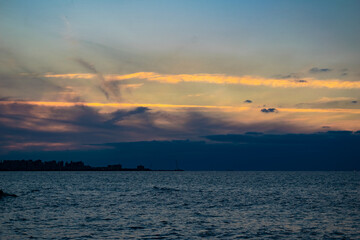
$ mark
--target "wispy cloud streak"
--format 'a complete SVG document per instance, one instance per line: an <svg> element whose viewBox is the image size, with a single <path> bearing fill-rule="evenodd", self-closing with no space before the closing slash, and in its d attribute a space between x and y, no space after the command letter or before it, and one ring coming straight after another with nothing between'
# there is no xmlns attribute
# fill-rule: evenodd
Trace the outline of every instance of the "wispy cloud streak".
<svg viewBox="0 0 360 240"><path fill-rule="evenodd" d="M297 88L301 87L316 88L346 89L355 89L360 88L360 81L342 81L337 79L319 80L312 78L303 78L302 80L296 79L285 79L267 78L255 76L232 76L221 74L161 74L153 72L139 72L135 73L122 75L112 74L103 75L106 81L119 81L133 79L139 79L163 83L174 84L185 82L198 82L216 84L234 84L254 86L263 86L283 88ZM90 79L95 78L98 74L84 73L71 73L69 74L45 74L44 77L51 78L74 79Z"/></svg>
<svg viewBox="0 0 360 240"><path fill-rule="evenodd" d="M93 73L91 78L96 78L100 81L100 85L99 88L102 93L103 91L103 93L108 100L112 99L116 101L119 96L119 91L116 85L114 85L110 82L105 80L105 79L102 73L98 71L97 70L94 65L93 65L86 61L80 58L74 60L78 63L82 66L89 71L90 71Z"/></svg>
<svg viewBox="0 0 360 240"><path fill-rule="evenodd" d="M236 112L241 111L248 111L254 109L256 110L261 108L255 108L240 106L232 106L210 105L187 105L165 104L139 103L111 103L89 102L59 102L37 101L9 101L0 101L0 105L13 104L21 104L42 106L57 107L70 107L77 106L100 107L127 108L140 107L163 108L171 109L192 108L208 110L232 111ZM326 108L328 109L320 108L275 108L279 112L288 112L311 113L341 113L356 114L360 114L360 109L333 108Z"/></svg>

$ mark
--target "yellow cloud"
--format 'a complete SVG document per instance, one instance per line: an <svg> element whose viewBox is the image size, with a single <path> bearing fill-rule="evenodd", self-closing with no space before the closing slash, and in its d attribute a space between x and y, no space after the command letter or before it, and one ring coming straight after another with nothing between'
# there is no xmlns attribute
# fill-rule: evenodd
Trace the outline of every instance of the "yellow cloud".
<svg viewBox="0 0 360 240"><path fill-rule="evenodd" d="M0 101L0 104L24 104L44 106L55 107L69 107L78 106L101 107L126 108L140 107L161 108L174 109L189 108L193 108L209 110L216 110L234 112L254 110L260 112L260 108L255 108L240 106L228 106L206 105L185 105L163 104L155 104L147 103L149 104L135 103L109 103L87 102L59 102L37 101ZM280 112L287 112L310 113L341 113L356 114L360 114L360 109L350 109L330 108L326 109L310 108L307 109L303 108L275 108Z"/></svg>
<svg viewBox="0 0 360 240"><path fill-rule="evenodd" d="M236 84L254 86L262 86L286 88L311 87L309 88L326 88L349 89L353 89L360 88L360 81L342 81L337 79L321 80L310 78L304 78L300 80L296 79L284 79L266 78L255 76L230 76L222 74L162 74L151 72L139 72L135 73L122 75L112 74L104 75L105 80L110 81L119 81L131 79L140 79L164 83L174 84L182 82L199 82L217 84ZM79 73L72 73L70 74L47 74L43 77L52 78L75 79L88 79L95 78L97 74Z"/></svg>
<svg viewBox="0 0 360 240"><path fill-rule="evenodd" d="M150 104L128 103L109 103L87 102L58 102L38 101L0 101L0 104L25 104L42 106L57 107L67 107L78 106L101 107L105 107L124 108L141 107L164 108L195 108L216 109L233 110L242 111L250 109L249 107L243 107L223 106L201 105L184 105L162 104Z"/></svg>
<svg viewBox="0 0 360 240"><path fill-rule="evenodd" d="M44 77L49 78L54 78L71 79L91 79L96 77L96 74L84 73L72 73L68 74L45 74Z"/></svg>
<svg viewBox="0 0 360 240"><path fill-rule="evenodd" d="M141 83L137 84L126 84L119 86L125 89L134 89L139 88L144 85L142 84L144 83Z"/></svg>
<svg viewBox="0 0 360 240"><path fill-rule="evenodd" d="M360 109L343 109L335 108L323 109L315 108L311 109L295 108L279 108L278 107L279 111L286 112L290 112L309 113L345 113L356 114L360 114Z"/></svg>

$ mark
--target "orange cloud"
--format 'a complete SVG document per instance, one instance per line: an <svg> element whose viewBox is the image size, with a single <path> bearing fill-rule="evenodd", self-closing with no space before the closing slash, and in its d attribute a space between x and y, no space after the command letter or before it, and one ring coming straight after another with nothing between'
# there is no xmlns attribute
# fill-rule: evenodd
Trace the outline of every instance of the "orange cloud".
<svg viewBox="0 0 360 240"><path fill-rule="evenodd" d="M71 74L45 74L44 77L49 78L55 78L72 79L91 79L96 77L96 74L84 73L75 73Z"/></svg>
<svg viewBox="0 0 360 240"><path fill-rule="evenodd" d="M81 106L98 107L106 107L123 108L142 107L165 108L197 108L214 109L235 110L240 111L249 110L249 107L243 107L223 106L201 105L184 105L162 104L150 104L128 103L108 103L86 102L58 102L36 101L0 101L0 104L25 104L42 106L63 107Z"/></svg>
<svg viewBox="0 0 360 240"><path fill-rule="evenodd" d="M284 79L266 78L255 76L230 76L222 74L161 74L153 72L139 72L136 73L121 75L112 74L104 75L105 80L110 81L118 81L132 79L140 79L164 83L174 84L182 82L199 82L217 84L236 84L254 86L262 86L286 88L311 87L309 88L322 88L353 89L360 88L360 81L342 81L337 79L323 80L319 80L311 78L304 78L300 80L296 79ZM70 74L47 74L43 77L53 78L74 79L88 79L95 78L96 74L80 73L72 73Z"/></svg>
<svg viewBox="0 0 360 240"><path fill-rule="evenodd" d="M142 84L144 83L141 83L137 84L126 84L119 86L122 87L124 89L134 89L139 88L144 85Z"/></svg>
<svg viewBox="0 0 360 240"><path fill-rule="evenodd" d="M163 108L173 109L188 108L194 108L212 110L232 111L235 112L253 110L260 111L261 108L255 108L240 106L228 106L206 105L180 105L168 104L130 103L109 103L87 102L58 102L36 101L0 101L0 104L24 104L44 106L55 107L67 107L78 106L101 107L126 108L140 107ZM332 108L325 109L313 108L275 108L280 112L287 112L310 113L339 113L360 114L360 109L354 109Z"/></svg>
<svg viewBox="0 0 360 240"><path fill-rule="evenodd" d="M286 112L290 112L309 113L345 113L356 114L360 114L360 109L341 109L337 108L323 109L315 108L311 109L293 108L279 108L278 107L279 111Z"/></svg>

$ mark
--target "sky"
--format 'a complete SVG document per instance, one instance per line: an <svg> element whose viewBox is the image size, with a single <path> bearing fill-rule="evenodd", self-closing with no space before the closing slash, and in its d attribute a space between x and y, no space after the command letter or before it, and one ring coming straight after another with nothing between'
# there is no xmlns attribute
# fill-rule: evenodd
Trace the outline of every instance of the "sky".
<svg viewBox="0 0 360 240"><path fill-rule="evenodd" d="M168 155L167 144L172 143L181 149L178 141L184 141L206 155L209 151L207 147L214 148L225 145L233 150L218 149L220 153L246 151L246 159L260 159L252 157L252 145L261 149L264 143L273 144L269 139L275 136L291 141L295 137L308 150L306 157L317 151L311 159L323 159L330 155L346 157L351 163L342 165L343 169L357 168L355 142L359 142L360 118L360 2L356 0L310 0L194 1L181 0L167 1L112 1L70 0L38 1L0 1L0 132L0 159L8 159L41 157L45 160L65 158L71 160L75 158L86 161L89 156L95 156L91 162L96 165L125 161L131 166L145 160L147 151L156 151ZM301 150L284 145L285 140L278 142L273 153L280 151L284 160ZM210 163L183 164L189 169L223 169L215 160ZM232 153L226 169L242 169L240 157ZM156 160L157 156L152 156L154 167L172 167L172 160ZM329 141L336 152L326 152L324 146L319 144ZM139 149L125 154L124 146L131 143ZM283 166L295 166L299 169L311 169L311 165L288 165L281 159ZM256 138L266 140L253 141L247 137L256 132ZM210 136L228 136L228 141L223 141ZM154 141L165 145L160 148L153 146ZM107 161L101 160L99 156L106 156ZM124 154L124 160L115 156ZM190 158L184 155L179 161ZM140 150L146 155L136 155ZM317 139L316 144L308 139ZM206 147L198 147L203 143Z"/></svg>

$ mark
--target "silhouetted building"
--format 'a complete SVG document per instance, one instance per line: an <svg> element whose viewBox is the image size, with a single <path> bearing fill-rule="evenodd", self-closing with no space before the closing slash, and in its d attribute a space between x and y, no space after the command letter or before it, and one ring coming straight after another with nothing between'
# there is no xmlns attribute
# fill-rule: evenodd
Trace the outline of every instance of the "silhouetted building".
<svg viewBox="0 0 360 240"><path fill-rule="evenodd" d="M65 163L65 169L63 170L76 171L82 171L87 170L91 170L93 169L89 166L87 166L82 162L81 161L75 162L71 161L70 163Z"/></svg>
<svg viewBox="0 0 360 240"><path fill-rule="evenodd" d="M118 165L108 165L107 168L109 171L117 171L122 170L122 165L120 164L116 164Z"/></svg>
<svg viewBox="0 0 360 240"><path fill-rule="evenodd" d="M150 171L150 169L146 168L142 165L137 166L137 168L122 168L122 164L113 165L109 165L106 167L93 167L86 165L81 161L77 161L73 162L74 161L64 163L63 161L55 162L57 161L47 161L43 162L40 160L32 161L34 160L4 160L0 162L0 171Z"/></svg>
<svg viewBox="0 0 360 240"><path fill-rule="evenodd" d="M145 167L142 165L138 165L137 168L137 170L141 171L145 170Z"/></svg>

